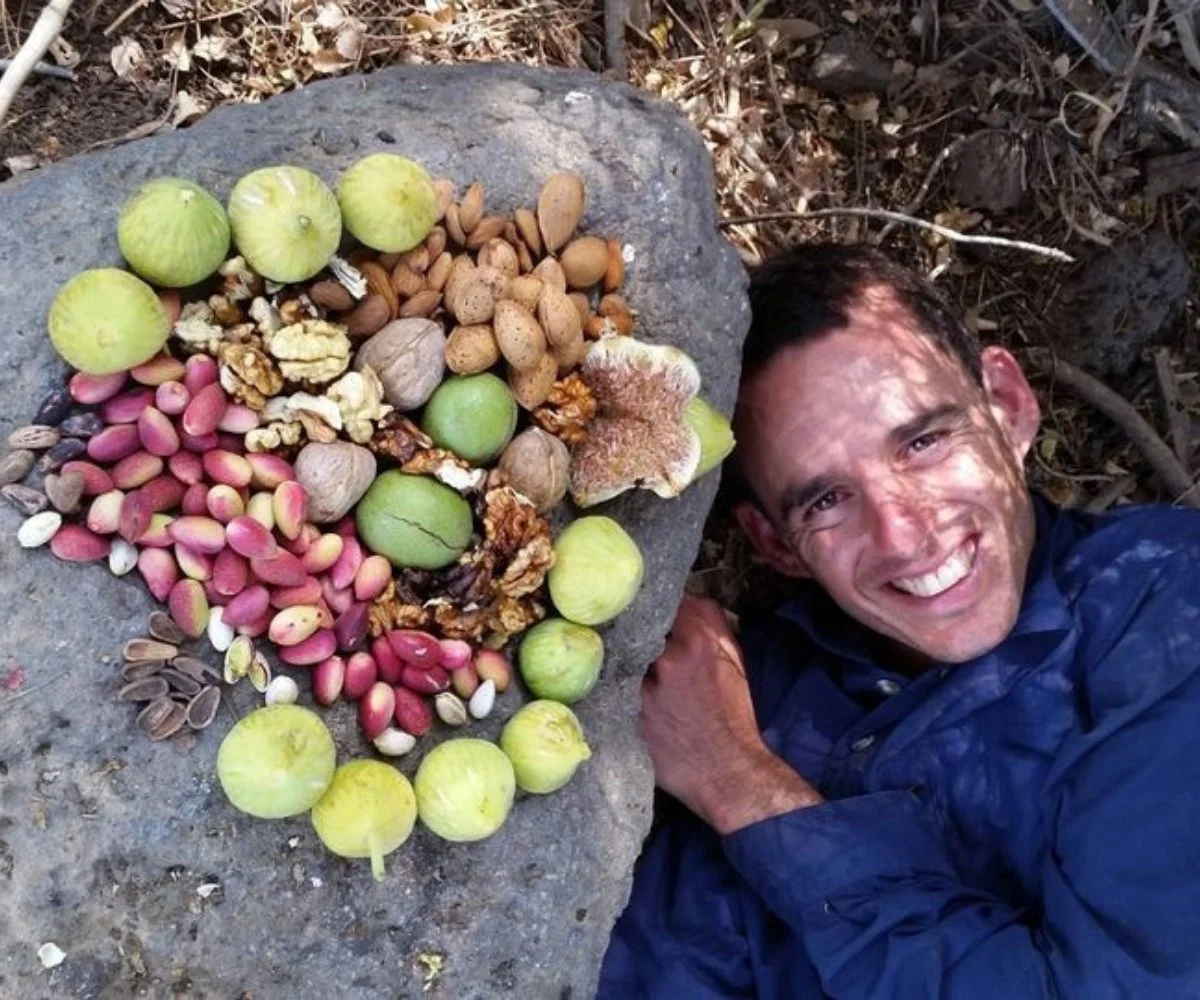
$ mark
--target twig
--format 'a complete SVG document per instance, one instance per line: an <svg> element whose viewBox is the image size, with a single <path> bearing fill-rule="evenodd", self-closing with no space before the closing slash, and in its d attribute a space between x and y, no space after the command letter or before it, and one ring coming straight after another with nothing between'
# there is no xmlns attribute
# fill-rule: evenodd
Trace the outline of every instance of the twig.
<svg viewBox="0 0 1200 1000"><path fill-rule="evenodd" d="M34 75L41 75L74 82L77 78L75 73L71 69L40 61L34 64L31 71ZM10 58L0 58L0 72L5 71L16 61Z"/></svg>
<svg viewBox="0 0 1200 1000"><path fill-rule="evenodd" d="M43 9L33 27L0 79L0 128L19 89L59 33L73 0L49 0L47 6Z"/></svg>
<svg viewBox="0 0 1200 1000"><path fill-rule="evenodd" d="M1190 417L1181 400L1178 384L1171 366L1169 350L1163 346L1154 350L1153 355L1156 374L1166 413L1169 435L1175 454L1184 470L1190 472L1191 464Z"/></svg>
<svg viewBox="0 0 1200 1000"><path fill-rule="evenodd" d="M881 209L851 207L818 209L804 212L775 212L726 218L718 222L719 228L773 221L793 221L841 216L876 218L915 226L925 229L952 241L970 244L998 246L1021 250L1045 256L1066 263L1074 263L1074 258L1061 250L1029 242L993 236L965 234L938 224L899 212Z"/></svg>
<svg viewBox="0 0 1200 1000"><path fill-rule="evenodd" d="M944 162L950 158L963 144L969 138L968 134L963 134L944 147L935 158L913 198L904 208L904 212L910 215L919 208L928 194L934 179ZM875 238L875 245L881 245L896 227L898 223L894 221L887 223Z"/></svg>
<svg viewBox="0 0 1200 1000"><path fill-rule="evenodd" d="M103 31L104 38L110 37L117 29L121 25L133 15L148 4L150 0L133 0Z"/></svg>
<svg viewBox="0 0 1200 1000"><path fill-rule="evenodd" d="M1192 20L1192 3L1185 4L1180 0L1167 0L1182 52L1189 65L1200 74L1200 50Z"/></svg>
<svg viewBox="0 0 1200 1000"><path fill-rule="evenodd" d="M604 35L605 61L608 69L613 71L622 81L628 79L628 66L625 42L625 31L628 8L628 0L604 0Z"/></svg>
<svg viewBox="0 0 1200 1000"><path fill-rule="evenodd" d="M1200 507L1200 491L1195 490L1189 474L1180 464L1174 454L1154 430L1124 398L1104 384L1060 357L1043 363L1044 369L1119 427L1143 456L1168 491L1175 496L1177 501L1195 507Z"/></svg>
<svg viewBox="0 0 1200 1000"><path fill-rule="evenodd" d="M1136 486L1136 477L1131 474L1125 474L1112 480L1083 505L1083 511L1090 514L1098 514L1107 511L1115 502L1123 497Z"/></svg>
<svg viewBox="0 0 1200 1000"><path fill-rule="evenodd" d="M1122 85L1111 109L1102 113L1091 137L1090 143L1093 155L1097 155L1104 135L1111 124L1123 109L1135 78L1138 65L1154 31L1154 24L1160 0L1149 0L1147 14L1133 52L1124 68Z"/></svg>

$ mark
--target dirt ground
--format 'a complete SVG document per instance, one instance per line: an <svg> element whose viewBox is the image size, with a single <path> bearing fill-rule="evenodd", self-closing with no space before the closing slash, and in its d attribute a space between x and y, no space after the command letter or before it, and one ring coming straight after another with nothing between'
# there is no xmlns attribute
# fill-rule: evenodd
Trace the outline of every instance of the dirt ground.
<svg viewBox="0 0 1200 1000"><path fill-rule="evenodd" d="M1126 414L1118 424L1048 372L1052 355L1071 360L1106 383L1167 442L1192 477L1195 430L1174 431L1168 413L1175 395L1175 427L1200 413L1200 342L1192 277L1198 258L1200 159L1184 139L1155 127L1135 78L1100 70L1045 9L1030 0L847 0L842 4L772 0L743 5L736 0L626 0L628 81L678 106L704 135L713 157L724 232L750 265L791 242L823 239L873 242L931 276L951 295L983 338L1010 345L1035 376L1047 420L1030 465L1034 483L1060 502L1102 509L1115 503L1175 499L1136 443ZM25 84L0 135L0 179L80 152L189 124L223 103L257 101L328 75L362 72L391 64L505 60L605 70L603 6L582 0L423 0L76 0L59 45L47 58L73 71L74 81L36 77ZM1156 3L1133 3L1106 21L1136 66L1153 62L1182 83L1185 106L1200 105L1200 75L1185 56L1187 28ZM757 566L736 538L719 503L699 567L729 601L744 594ZM12 56L40 10L39 0L0 0L0 55ZM930 231L928 223L1001 244L965 242ZM903 223L870 214L880 209L906 214Z"/></svg>

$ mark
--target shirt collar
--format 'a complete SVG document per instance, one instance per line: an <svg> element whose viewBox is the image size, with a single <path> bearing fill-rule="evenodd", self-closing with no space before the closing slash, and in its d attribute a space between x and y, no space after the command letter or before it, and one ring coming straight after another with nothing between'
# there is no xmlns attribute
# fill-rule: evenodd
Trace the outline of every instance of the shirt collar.
<svg viewBox="0 0 1200 1000"><path fill-rule="evenodd" d="M1035 491L1032 495L1036 527L1035 541L1027 574L1021 608L1015 626L1001 645L1021 636L1069 629L1072 621L1069 603L1057 580L1057 568L1081 533L1081 525L1077 519L1056 507ZM877 666L879 651L878 638L840 609L824 590L814 583L807 583L801 596L788 602L776 612L779 616L803 629L815 643L840 658L871 666Z"/></svg>

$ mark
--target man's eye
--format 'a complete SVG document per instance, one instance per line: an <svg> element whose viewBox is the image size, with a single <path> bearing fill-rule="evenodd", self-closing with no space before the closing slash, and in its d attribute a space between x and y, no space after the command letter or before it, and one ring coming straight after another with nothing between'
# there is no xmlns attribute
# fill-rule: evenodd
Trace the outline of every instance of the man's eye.
<svg viewBox="0 0 1200 1000"><path fill-rule="evenodd" d="M810 513L817 514L827 512L832 509L837 503L839 498L836 491L830 490L823 494L815 500L809 508Z"/></svg>
<svg viewBox="0 0 1200 1000"><path fill-rule="evenodd" d="M939 442L945 434L940 431L935 431L922 434L910 441L909 446L910 451L917 453L927 451Z"/></svg>

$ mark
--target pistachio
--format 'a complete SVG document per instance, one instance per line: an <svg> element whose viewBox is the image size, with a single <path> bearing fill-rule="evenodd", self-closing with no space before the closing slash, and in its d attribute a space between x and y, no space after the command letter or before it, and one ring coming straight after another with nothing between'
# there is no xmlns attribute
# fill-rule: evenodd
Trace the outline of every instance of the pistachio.
<svg viewBox="0 0 1200 1000"><path fill-rule="evenodd" d="M124 646L122 652L123 659L127 662L150 661L148 660L168 661L174 658L179 652L178 647L173 644L147 638L136 638L128 641Z"/></svg>
<svg viewBox="0 0 1200 1000"><path fill-rule="evenodd" d="M469 699L468 710L471 716L476 719L484 719L491 713L495 700L496 690L494 681L489 679L482 682Z"/></svg>
<svg viewBox="0 0 1200 1000"><path fill-rule="evenodd" d="M6 486L10 484L17 483L24 479L32 469L36 458L35 453L27 449L19 449L11 452L0 459L0 486Z"/></svg>
<svg viewBox="0 0 1200 1000"><path fill-rule="evenodd" d="M157 674L130 681L120 688L117 696L119 701L134 702L152 702L169 694L169 686L167 680Z"/></svg>
<svg viewBox="0 0 1200 1000"><path fill-rule="evenodd" d="M285 675L280 675L273 678L269 683L265 692L265 701L266 705L283 704L294 704L299 698L299 689L294 679Z"/></svg>
<svg viewBox="0 0 1200 1000"><path fill-rule="evenodd" d="M178 646L186 642L186 636L170 616L162 611L154 611L148 618L148 630L151 636L166 643Z"/></svg>
<svg viewBox="0 0 1200 1000"><path fill-rule="evenodd" d="M468 713L467 706L459 696L451 692L445 691L435 695L434 701L436 713L443 722L451 726L462 726L468 721Z"/></svg>
<svg viewBox="0 0 1200 1000"><path fill-rule="evenodd" d="M224 681L228 684L233 684L248 674L255 654L253 643L249 637L243 635L235 638L229 649L225 652L224 665Z"/></svg>
<svg viewBox="0 0 1200 1000"><path fill-rule="evenodd" d="M8 436L7 443L12 448L39 451L50 448L58 443L61 437L60 433L54 426L34 424L16 429Z"/></svg>
<svg viewBox="0 0 1200 1000"><path fill-rule="evenodd" d="M272 672L268 661L262 653L256 651L252 659L247 675L250 682L256 691L265 694L272 680Z"/></svg>

